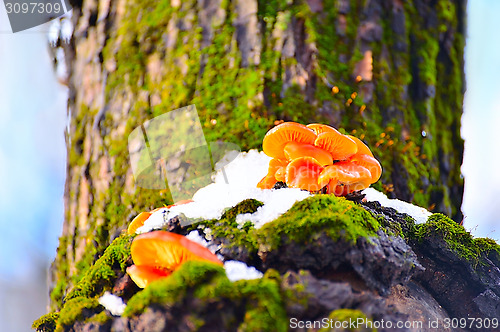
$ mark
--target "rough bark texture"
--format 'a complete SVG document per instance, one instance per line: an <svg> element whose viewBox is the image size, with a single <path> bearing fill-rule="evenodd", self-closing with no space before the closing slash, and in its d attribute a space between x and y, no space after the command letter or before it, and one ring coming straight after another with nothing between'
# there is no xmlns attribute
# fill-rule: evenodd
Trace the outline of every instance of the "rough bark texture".
<svg viewBox="0 0 500 332"><path fill-rule="evenodd" d="M350 201L328 195L315 195L297 203L283 215L259 228L242 227L235 221L238 214L255 212L263 203L248 198L231 208L218 220L207 220L185 226L181 219L187 217L176 216L168 220L163 229L185 235L194 232L204 238L210 248L216 248L224 261L239 260L265 273L260 279L229 281L227 270L211 262L192 261L184 263L169 276L152 282L145 289L139 289L124 270L132 264L130 245L131 237L124 235L115 240L66 297L61 310L44 316L34 323L36 330L46 332L60 331L280 331L373 331L363 325L326 329L325 320L357 322L357 318L369 318L380 331L500 331L498 319L500 312L500 246L490 239L474 239L463 227L441 214L433 214L425 224L415 225L412 218L391 208L384 208L377 202ZM126 306L121 316L112 315L114 308L99 305L98 299L106 290L125 300ZM316 322L314 327L308 328L307 322ZM301 321L302 328L293 322Z"/></svg>
<svg viewBox="0 0 500 332"><path fill-rule="evenodd" d="M129 133L146 120L183 106L195 103L208 141L222 140L236 143L243 149L258 148L266 131L278 120L290 120L304 123L321 122L342 128L366 141L382 164L384 171L377 188L393 196L442 212L459 220L463 188L460 170L464 145L459 133L463 94L464 0L368 0L362 1L330 0L287 1L281 0L161 0L85 0L73 2L74 36L65 51L69 67L69 111L71 123L67 141L68 162L65 198L66 216L57 256L52 268L52 307L59 307L63 297L82 273L138 213L168 203L169 193L136 188L128 159L127 138Z"/></svg>

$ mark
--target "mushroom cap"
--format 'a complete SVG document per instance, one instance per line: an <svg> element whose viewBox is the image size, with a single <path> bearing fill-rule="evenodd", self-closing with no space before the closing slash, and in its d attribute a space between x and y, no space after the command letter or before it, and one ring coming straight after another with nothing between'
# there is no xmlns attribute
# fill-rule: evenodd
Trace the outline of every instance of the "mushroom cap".
<svg viewBox="0 0 500 332"><path fill-rule="evenodd" d="M380 164L375 158L365 154L356 154L349 158L349 161L353 163L364 167L370 171L371 175L371 183L374 183L378 181L380 177L382 172L382 168Z"/></svg>
<svg viewBox="0 0 500 332"><path fill-rule="evenodd" d="M277 159L275 158L270 160L268 169L268 173L257 185L258 188L263 189L271 189L277 181L285 181L283 180L278 180L276 179L276 175L281 169L281 171L280 175L282 172L284 175L284 171L288 162L286 160L282 159Z"/></svg>
<svg viewBox="0 0 500 332"><path fill-rule="evenodd" d="M314 143L314 145L327 151L332 154L333 160L346 160L357 152L357 146L355 142L351 139L345 135L341 134L338 132L329 131L318 134L318 135Z"/></svg>
<svg viewBox="0 0 500 332"><path fill-rule="evenodd" d="M141 288L145 288L148 284L160 278L166 277L170 275L173 271L147 266L143 266L133 265L126 269L127 273L137 286Z"/></svg>
<svg viewBox="0 0 500 332"><path fill-rule="evenodd" d="M262 179L258 182L257 187L257 188L262 189L272 189L274 185L277 181L275 178L275 176L273 175L268 174Z"/></svg>
<svg viewBox="0 0 500 332"><path fill-rule="evenodd" d="M143 226L145 221L151 216L151 212L141 212L140 214L135 217L129 225L127 229L127 234L131 235L135 233L138 228Z"/></svg>
<svg viewBox="0 0 500 332"><path fill-rule="evenodd" d="M317 191L322 188L318 185L318 175L322 172L323 168L321 164L315 159L311 157L299 157L290 162L287 166L286 171L286 184L290 187L294 188L298 188L310 191Z"/></svg>
<svg viewBox="0 0 500 332"><path fill-rule="evenodd" d="M148 233L142 234L136 237L132 243L131 248L131 254L135 265L152 267L170 270L172 271L188 260L206 260L221 265L220 259L206 248L188 239L184 236L178 234L165 231L154 231Z"/></svg>
<svg viewBox="0 0 500 332"><path fill-rule="evenodd" d="M373 155L371 151L367 145L358 138L350 135L345 135L347 136L353 140L356 144L358 149L357 152L357 154L365 154L370 156L373 157Z"/></svg>
<svg viewBox="0 0 500 332"><path fill-rule="evenodd" d="M336 132L340 134L336 129L330 126L324 124L314 123L306 126L306 127L311 129L318 135L325 132Z"/></svg>
<svg viewBox="0 0 500 332"><path fill-rule="evenodd" d="M338 185L352 185L357 184L354 187L360 186L358 187L365 186L357 191L368 187L371 183L371 174L369 170L362 166L355 164L351 162L339 162L332 165L325 167L321 173L318 178L318 183L321 188L333 181Z"/></svg>
<svg viewBox="0 0 500 332"><path fill-rule="evenodd" d="M190 199L184 199L186 200L181 200L176 202L173 204L166 206L157 208L151 211L151 213L153 213L165 208L169 209L170 208L174 206L182 205L191 203L194 201Z"/></svg>
<svg viewBox="0 0 500 332"><path fill-rule="evenodd" d="M313 144L316 138L316 135L313 130L308 128L304 125L293 122L285 122L273 128L266 133L263 142L263 150L265 154L273 158L285 159L285 155L283 150L285 145L290 142Z"/></svg>
<svg viewBox="0 0 500 332"><path fill-rule="evenodd" d="M311 144L300 143L294 142L290 142L285 145L284 149L284 153L288 161L290 161L300 157L307 156L312 157L318 161L322 165L329 165L333 163L332 155L328 152Z"/></svg>

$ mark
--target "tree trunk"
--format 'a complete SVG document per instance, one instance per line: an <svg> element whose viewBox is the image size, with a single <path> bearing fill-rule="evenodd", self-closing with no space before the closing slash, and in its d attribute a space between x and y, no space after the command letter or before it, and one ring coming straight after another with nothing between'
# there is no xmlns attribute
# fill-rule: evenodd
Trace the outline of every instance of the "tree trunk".
<svg viewBox="0 0 500 332"><path fill-rule="evenodd" d="M327 123L363 139L373 150L383 167L383 175L376 188L396 197L451 216L460 221L463 184L460 172L463 153L463 142L460 136L460 122L464 87L463 64L465 0L191 0L187 1L173 0L101 0L73 2L74 33L70 46L65 48L69 71L70 96L69 100L70 130L67 138L68 162L65 196L66 217L57 256L52 268L52 306L58 307L64 294L81 274L138 213L169 203L169 195L164 191L136 188L129 160L127 142L129 133L145 121L166 112L192 104L196 105L207 141L223 140L236 143L243 149L260 148L263 136L277 120Z"/></svg>

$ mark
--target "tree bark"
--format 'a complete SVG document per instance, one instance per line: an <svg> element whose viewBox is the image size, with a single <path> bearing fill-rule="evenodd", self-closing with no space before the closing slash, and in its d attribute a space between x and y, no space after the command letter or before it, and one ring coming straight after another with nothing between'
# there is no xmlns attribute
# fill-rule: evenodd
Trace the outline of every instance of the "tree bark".
<svg viewBox="0 0 500 332"><path fill-rule="evenodd" d="M145 121L163 113L191 104L196 104L207 141L222 140L238 144L243 150L260 147L264 134L279 120L307 123L322 122L344 130L364 140L373 150L383 167L383 175L376 188L396 197L451 216L460 221L463 183L460 171L463 153L460 125L464 87L463 62L465 1L459 0L193 0L186 1L86 0L73 2L74 35L65 52L69 68L69 99L70 129L67 137L68 161L65 201L66 215L57 255L52 267L52 306L58 308L64 295L81 274L138 213L169 203L168 192L136 188L129 161L127 145L128 134Z"/></svg>

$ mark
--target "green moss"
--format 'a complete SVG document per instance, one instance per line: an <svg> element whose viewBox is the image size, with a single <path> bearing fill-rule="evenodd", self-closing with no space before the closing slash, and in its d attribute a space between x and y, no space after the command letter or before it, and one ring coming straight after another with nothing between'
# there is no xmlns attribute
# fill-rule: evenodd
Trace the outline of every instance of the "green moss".
<svg viewBox="0 0 500 332"><path fill-rule="evenodd" d="M368 321L367 316L363 312L359 310L349 309L338 309L331 312L329 316L329 323L332 328L333 326L335 331L374 331L378 330L374 328L372 329L365 329L364 327L358 328L350 328L349 322L357 321L359 319L363 321L363 323ZM342 322L347 322L343 324L348 327L346 328L338 329L334 326L341 326ZM324 332L333 330L328 328L323 328L319 330Z"/></svg>
<svg viewBox="0 0 500 332"><path fill-rule="evenodd" d="M173 305L186 295L187 291L201 287L209 287L213 279L219 287L225 288L228 285L229 281L225 275L224 269L216 264L204 262L192 261L184 264L169 277L157 280L148 285L145 289L139 292L130 299L124 312L124 316L128 317L142 313L150 305L155 303L169 306ZM198 293L203 293L203 290L198 290ZM210 290L215 294L216 290ZM227 282L223 281L225 277Z"/></svg>
<svg viewBox="0 0 500 332"><path fill-rule="evenodd" d="M112 321L112 316L105 310L101 312L95 315L94 315L87 320L89 322L93 322L97 323L102 326L103 325L107 323Z"/></svg>
<svg viewBox="0 0 500 332"><path fill-rule="evenodd" d="M51 307L52 305L53 309L60 308L64 296L65 288L66 290L67 281L63 278L59 278L56 284L50 293ZM65 265L61 264L61 269L63 269ZM64 270L63 273L65 272Z"/></svg>
<svg viewBox="0 0 500 332"><path fill-rule="evenodd" d="M251 280L243 280L232 283L227 277L223 268L212 263L193 261L185 263L169 277L153 282L129 300L124 315L129 317L143 313L147 307L153 304L160 304L168 307L185 304L186 297L195 298L209 305L213 305L214 301L225 302L229 301L231 306L241 307L245 314L238 330L247 331L286 331L287 319L278 282L272 274L261 279ZM193 312L193 319L202 323L202 319Z"/></svg>
<svg viewBox="0 0 500 332"><path fill-rule="evenodd" d="M207 228L210 229L210 235L217 238L226 238L229 242L228 246L233 247L245 247L249 252L250 257L256 257L258 245L257 240L254 235L255 229L252 222L247 222L240 226L236 221L236 215L243 213L253 213L257 211L258 207L262 206L262 203L254 199L248 199L239 203L225 212L220 220L209 220L200 222L192 225L191 230L198 229L203 230Z"/></svg>
<svg viewBox="0 0 500 332"><path fill-rule="evenodd" d="M126 263L130 256L130 245L132 237L127 235L122 235L113 241L113 243L105 250L103 254L87 272L70 293L65 297L65 301L79 297L91 298L100 295L106 290L111 289L116 278L118 272L125 272Z"/></svg>
<svg viewBox="0 0 500 332"><path fill-rule="evenodd" d="M232 212L238 209L229 210L232 217L219 220L212 220L193 225L193 229L199 229L210 228L212 237L228 239L228 244L223 244L231 248L245 248L248 252L250 259L256 259L259 248L269 250L277 250L281 245L291 242L306 244L314 240L321 232L335 240L342 239L347 242L355 243L359 237L368 238L375 235L380 226L379 222L366 210L354 203L343 198L330 195L314 195L293 205L292 208L275 220L268 223L256 230L252 224L238 225L235 220L236 213ZM253 207L256 210L258 204Z"/></svg>
<svg viewBox="0 0 500 332"><path fill-rule="evenodd" d="M59 316L58 325L58 330L61 330L62 326L69 325L87 315L91 316L91 309L96 309L99 305L97 297L103 294L103 292L112 288L118 275L125 272L127 262L130 257L130 247L132 236L126 235L122 235L114 240L92 266L90 255L86 256L89 261L83 260L79 262L82 266L89 265L80 280L73 280L76 284L72 290L66 295L60 305L62 307L59 314L55 312L41 317L36 323L46 316L49 318ZM67 286L67 282L60 278L55 288L51 294L51 298L60 301L63 291ZM103 322L107 321L106 314L102 314L93 318L94 321Z"/></svg>
<svg viewBox="0 0 500 332"><path fill-rule="evenodd" d="M238 214L241 214L252 213L256 212L259 207L263 206L263 203L257 200L253 199L246 199L236 205L232 208L228 209L222 216L221 219L226 219L230 221L235 221Z"/></svg>
<svg viewBox="0 0 500 332"><path fill-rule="evenodd" d="M55 331L57 322L59 317L59 313L57 312L53 312L55 313L49 313L40 317L40 318L34 321L32 325L32 328L37 331L42 332L51 332Z"/></svg>
<svg viewBox="0 0 500 332"><path fill-rule="evenodd" d="M260 244L266 246L270 250L277 249L284 242L294 241L300 243L307 243L313 241L319 232L323 232L335 240L342 239L347 242L354 243L361 237L367 238L371 236L376 236L376 231L381 227L376 219L372 217L370 213L356 204L341 197L336 197L332 195L316 195L296 203L295 202L294 206L281 216L272 222L266 224L256 231L256 236Z"/></svg>
<svg viewBox="0 0 500 332"><path fill-rule="evenodd" d="M480 264L485 264L484 257L494 254L500 255L500 246L494 240L485 238L475 238L462 226L442 214L437 213L430 216L427 222L423 224L416 225L414 236L417 240L422 241L427 238L434 237L442 238L448 244L449 248L455 252L461 257L470 261L475 265Z"/></svg>
<svg viewBox="0 0 500 332"><path fill-rule="evenodd" d="M64 331L66 327L72 326L76 321L82 321L92 316L96 313L100 312L105 309L99 304L98 299L92 298L86 298L81 297L77 298L74 298L66 302L64 307L61 309L57 323L56 332Z"/></svg>
<svg viewBox="0 0 500 332"><path fill-rule="evenodd" d="M288 331L288 320L284 306L285 299L280 291L277 281L273 278L266 275L263 279L249 280L242 280L234 283L234 287L237 291L239 297L245 299L246 305L246 310L243 323L239 326L239 330L244 331Z"/></svg>

